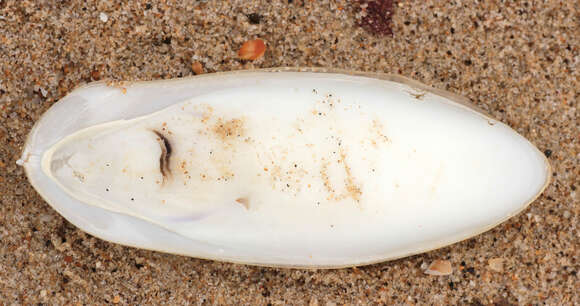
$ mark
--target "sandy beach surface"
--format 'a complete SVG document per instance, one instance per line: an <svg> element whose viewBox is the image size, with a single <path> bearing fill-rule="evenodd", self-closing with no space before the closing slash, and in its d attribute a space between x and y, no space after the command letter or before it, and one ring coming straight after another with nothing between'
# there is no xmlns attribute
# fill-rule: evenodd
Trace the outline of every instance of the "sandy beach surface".
<svg viewBox="0 0 580 306"><path fill-rule="evenodd" d="M208 1L146 0L113 1L107 0L0 0L0 304L86 305L91 304L191 304L304 305L385 304L486 305L531 304L567 305L580 304L579 190L580 160L579 102L580 98L580 3L576 1L398 1L393 7L391 35L386 25L375 23L376 33L367 32L369 21L379 22L373 5L344 0ZM359 268L332 270L295 270L256 267L202 260L119 246L93 237L71 225L43 201L27 181L22 168L16 165L28 132L42 113L76 86L98 80L149 80L182 77L202 73L283 66L309 66L395 73L468 97L477 107L520 132L548 156L553 168L552 184L524 212L482 235L429 253ZM261 38L267 46L264 56L254 61L241 61L237 52L245 41ZM437 259L451 264L452 274L445 276L426 275L424 270Z"/></svg>

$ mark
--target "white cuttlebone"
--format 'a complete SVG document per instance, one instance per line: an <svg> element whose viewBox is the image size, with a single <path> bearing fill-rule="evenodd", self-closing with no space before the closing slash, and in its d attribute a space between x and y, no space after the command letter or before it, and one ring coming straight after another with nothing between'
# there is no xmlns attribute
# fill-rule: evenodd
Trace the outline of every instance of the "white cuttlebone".
<svg viewBox="0 0 580 306"><path fill-rule="evenodd" d="M75 90L53 106L37 123L30 134L21 161L31 183L49 204L74 225L102 239L130 246L216 260L269 266L331 268L369 264L419 253L444 246L484 232L521 211L539 195L549 182L550 167L545 157L532 144L505 125L480 113L464 99L398 76L330 70L290 68L210 74L184 79L129 83L117 86L95 83ZM163 176L161 162L163 142L161 135L171 144L170 172Z"/></svg>

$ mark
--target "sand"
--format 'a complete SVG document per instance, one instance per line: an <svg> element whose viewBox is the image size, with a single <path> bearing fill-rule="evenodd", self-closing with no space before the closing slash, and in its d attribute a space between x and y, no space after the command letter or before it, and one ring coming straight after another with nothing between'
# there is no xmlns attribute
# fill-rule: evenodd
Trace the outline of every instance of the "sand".
<svg viewBox="0 0 580 306"><path fill-rule="evenodd" d="M345 1L314 0L274 1L136 1L81 1L0 0L0 304L246 304L455 304L579 304L579 193L579 168L580 5L575 1L400 1L394 9L392 35L373 36L357 25L364 14ZM44 111L73 88L94 80L148 80L190 76L201 69L204 73L283 66L314 66L397 73L467 97L484 111L512 127L546 153L553 167L553 181L543 195L521 214L482 235L430 253L354 269L326 270L293 270L256 267L207 261L120 246L97 239L72 226L45 203L28 183L22 169L16 165L28 131ZM236 53L245 40L262 38L268 47L264 56L256 61L239 61ZM453 273L442 276L427 275L423 271L435 260L450 261Z"/></svg>

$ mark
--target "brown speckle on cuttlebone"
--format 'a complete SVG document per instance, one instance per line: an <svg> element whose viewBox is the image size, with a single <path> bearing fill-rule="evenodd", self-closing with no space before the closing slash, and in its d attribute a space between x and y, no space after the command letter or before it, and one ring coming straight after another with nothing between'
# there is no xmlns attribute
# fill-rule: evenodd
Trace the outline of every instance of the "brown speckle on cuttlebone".
<svg viewBox="0 0 580 306"><path fill-rule="evenodd" d="M216 121L213 127L213 132L218 138L224 142L240 137L244 136L244 124L243 120L239 119L232 119L225 121L221 118Z"/></svg>
<svg viewBox="0 0 580 306"><path fill-rule="evenodd" d="M249 200L247 198L243 197L241 198L237 198L235 201L240 204L247 210L249 210Z"/></svg>
<svg viewBox="0 0 580 306"><path fill-rule="evenodd" d="M361 187L356 182L356 180L352 173L350 166L348 165L346 152L341 148L339 149L340 155L340 159L336 162L341 165L345 174L344 187L340 186L333 186L330 181L328 170L331 164L329 160L322 160L322 165L320 171L321 178L324 186L329 194L328 200L332 200L339 201L348 198L350 198L359 204L362 194ZM342 190L342 192L338 191Z"/></svg>

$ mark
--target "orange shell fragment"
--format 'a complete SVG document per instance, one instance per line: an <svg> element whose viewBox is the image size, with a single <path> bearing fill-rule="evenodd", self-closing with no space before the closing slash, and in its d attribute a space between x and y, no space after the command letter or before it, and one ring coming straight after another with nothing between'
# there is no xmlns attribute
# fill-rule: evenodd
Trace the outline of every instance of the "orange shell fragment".
<svg viewBox="0 0 580 306"><path fill-rule="evenodd" d="M246 41L242 46L238 52L239 58L245 60L255 60L263 56L266 50L266 47L264 41L260 39L256 39L254 40Z"/></svg>

